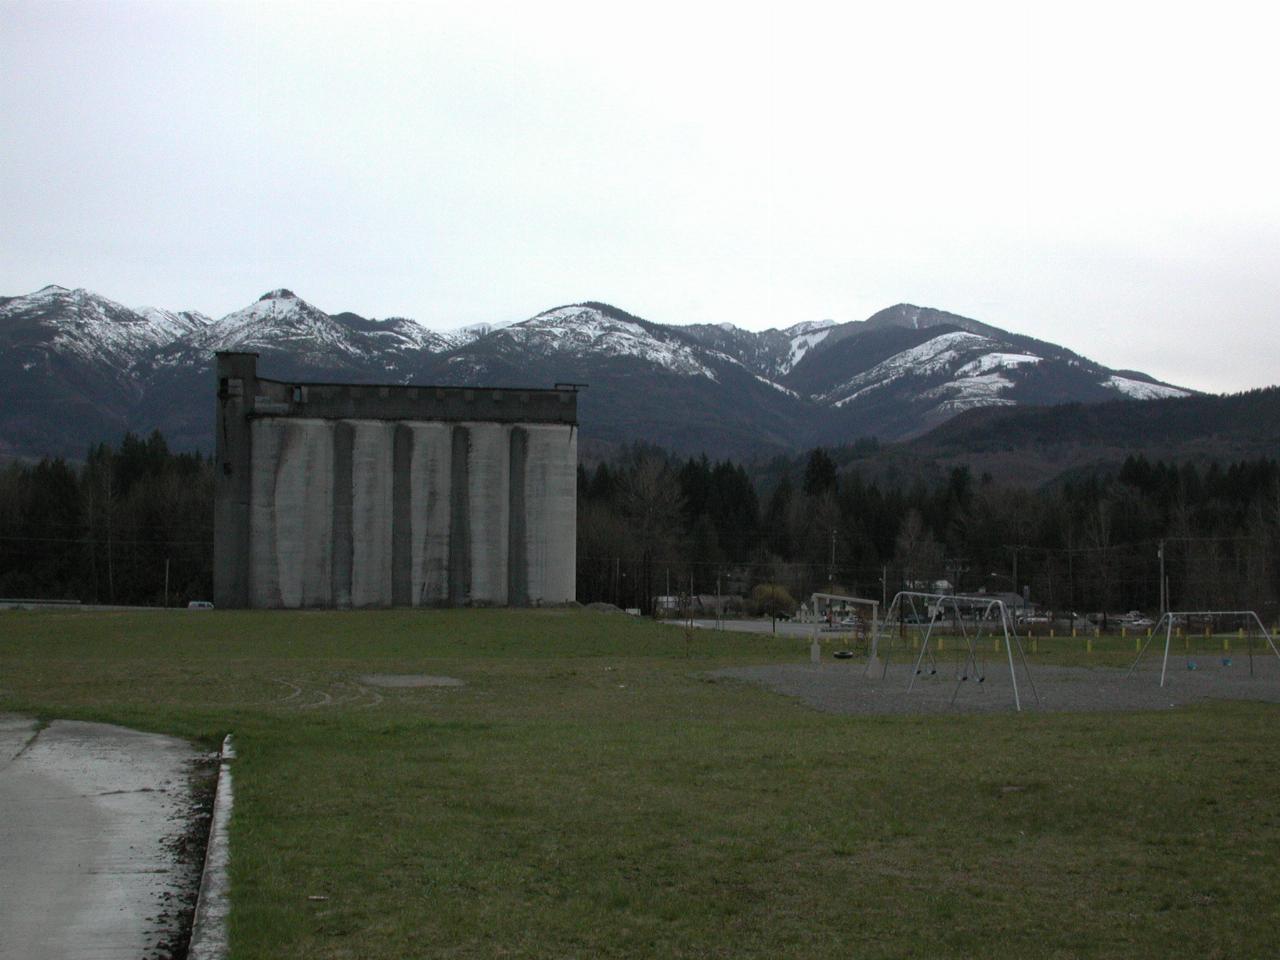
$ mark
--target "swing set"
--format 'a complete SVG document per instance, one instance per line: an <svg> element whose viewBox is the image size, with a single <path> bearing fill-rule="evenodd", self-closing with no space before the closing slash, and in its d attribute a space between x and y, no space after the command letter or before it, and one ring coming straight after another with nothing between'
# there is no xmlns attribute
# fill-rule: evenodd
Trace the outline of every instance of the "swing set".
<svg viewBox="0 0 1280 960"><path fill-rule="evenodd" d="M1166 684L1167 672L1171 646L1175 624L1187 624L1198 621L1208 620L1212 625L1224 618L1235 618L1237 623L1250 624L1246 635L1250 677L1255 676L1253 651L1255 634L1253 626L1279 660L1280 651L1257 613L1252 610L1240 611L1172 611L1164 613L1142 645L1133 663L1125 675L1126 680L1132 675L1143 659L1152 640L1164 630L1165 641L1159 685L1163 688ZM1196 669L1196 662L1188 658L1188 669ZM1224 666L1230 665L1230 658L1223 658ZM1210 627L1209 636L1216 636ZM1240 626L1240 632L1244 634L1245 628Z"/></svg>
<svg viewBox="0 0 1280 960"><path fill-rule="evenodd" d="M951 628L952 638L960 641L955 669L955 686L950 701L953 706L961 688L971 680L980 685L986 681L986 659L979 654L980 644L992 640L997 653L1001 647L1006 652L1015 710L1022 710L1017 665L1014 658L1015 646L1023 676L1035 699L1037 706L1041 704L1020 640L1011 625L1012 619L1003 601L985 596L961 595L902 591L897 593L872 637L871 650L863 672L865 678L879 668L881 679L886 679L895 650L908 652L907 639L911 636L911 649L918 648L906 690L909 695L918 677L938 675L938 653L944 653L946 639L941 628L945 625ZM883 648L883 664L879 659Z"/></svg>

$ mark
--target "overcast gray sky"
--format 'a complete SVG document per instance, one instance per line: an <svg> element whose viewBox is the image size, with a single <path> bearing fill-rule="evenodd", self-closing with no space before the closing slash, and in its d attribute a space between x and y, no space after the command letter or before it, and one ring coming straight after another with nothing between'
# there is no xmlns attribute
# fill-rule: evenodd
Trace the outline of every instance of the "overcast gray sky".
<svg viewBox="0 0 1280 960"><path fill-rule="evenodd" d="M0 3L0 294L26 293L48 283L86 287L128 304L197 309L219 317L282 285L326 310L411 316L433 327L522 319L554 305L598 298L660 323L731 322L754 330L816 319L857 320L899 301L944 308L1194 388L1222 391L1279 383L1280 206L1274 4L1088 3L989 3L571 3L345 4L97 2Z"/></svg>

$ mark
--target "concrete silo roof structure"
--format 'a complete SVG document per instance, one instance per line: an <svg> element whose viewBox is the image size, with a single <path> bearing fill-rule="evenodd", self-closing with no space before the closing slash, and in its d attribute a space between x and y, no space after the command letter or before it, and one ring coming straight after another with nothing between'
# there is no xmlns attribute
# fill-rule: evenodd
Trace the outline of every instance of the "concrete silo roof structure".
<svg viewBox="0 0 1280 960"><path fill-rule="evenodd" d="M227 608L531 605L565 603L575 599L576 554L577 392L573 386L539 390L285 382L258 377L256 353L218 353L214 583L214 605Z"/></svg>

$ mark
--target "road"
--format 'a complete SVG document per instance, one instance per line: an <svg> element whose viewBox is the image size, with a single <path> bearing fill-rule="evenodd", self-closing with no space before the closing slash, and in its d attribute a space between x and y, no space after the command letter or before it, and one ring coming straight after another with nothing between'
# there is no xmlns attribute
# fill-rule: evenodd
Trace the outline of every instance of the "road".
<svg viewBox="0 0 1280 960"><path fill-rule="evenodd" d="M183 898L191 896L193 866L178 864L172 845L186 830L195 807L189 780L196 751L185 741L101 724L57 720L42 729L30 718L0 713L0 917L0 960L130 960L168 954L168 943L175 934Z"/></svg>

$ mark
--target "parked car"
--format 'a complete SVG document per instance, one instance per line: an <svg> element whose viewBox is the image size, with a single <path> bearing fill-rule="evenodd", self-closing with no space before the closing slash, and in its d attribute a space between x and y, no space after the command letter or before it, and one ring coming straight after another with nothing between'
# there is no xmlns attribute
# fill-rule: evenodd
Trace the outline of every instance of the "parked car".
<svg viewBox="0 0 1280 960"><path fill-rule="evenodd" d="M197 600L188 602L187 609L192 610L210 610L214 609L214 605L211 601Z"/></svg>
<svg viewBox="0 0 1280 960"><path fill-rule="evenodd" d="M1117 624L1124 627L1145 628L1151 627L1155 625L1155 621L1136 610L1132 610L1120 617L1116 618Z"/></svg>

